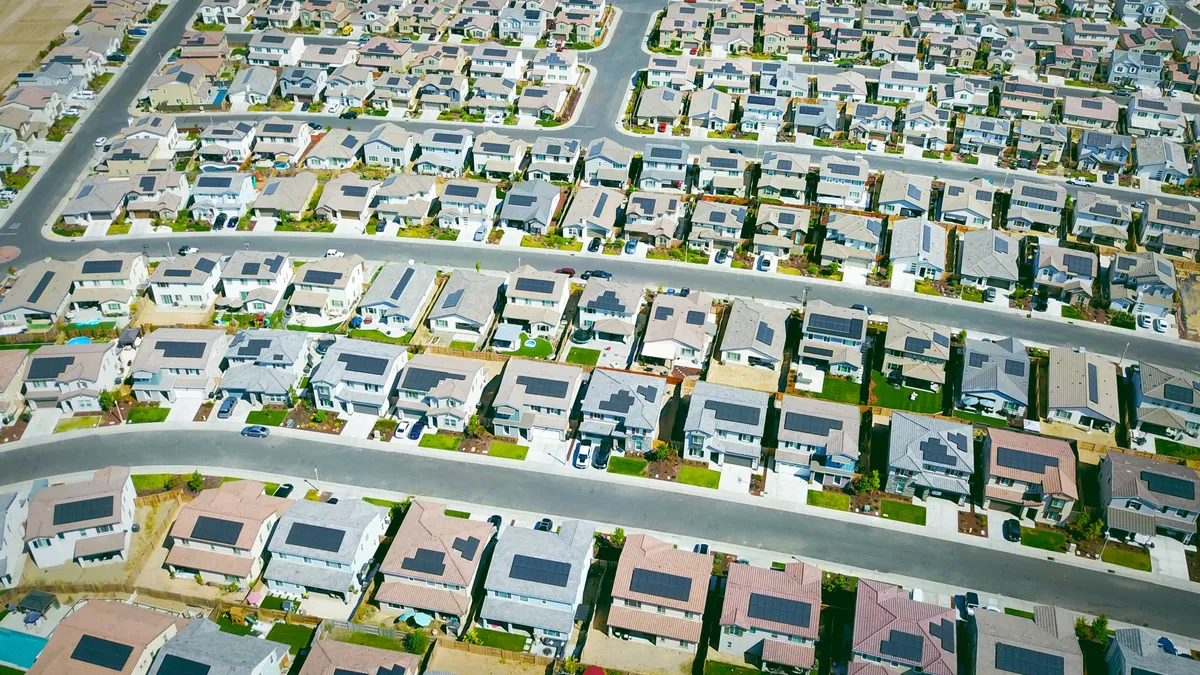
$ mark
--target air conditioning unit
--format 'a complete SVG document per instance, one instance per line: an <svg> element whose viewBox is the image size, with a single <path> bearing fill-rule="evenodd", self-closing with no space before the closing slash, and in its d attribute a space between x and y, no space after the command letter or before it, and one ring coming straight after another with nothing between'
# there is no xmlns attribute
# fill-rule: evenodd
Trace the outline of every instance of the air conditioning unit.
<svg viewBox="0 0 1200 675"><path fill-rule="evenodd" d="M555 648L547 646L541 646L537 648L537 653L544 657L553 658L556 652Z"/></svg>

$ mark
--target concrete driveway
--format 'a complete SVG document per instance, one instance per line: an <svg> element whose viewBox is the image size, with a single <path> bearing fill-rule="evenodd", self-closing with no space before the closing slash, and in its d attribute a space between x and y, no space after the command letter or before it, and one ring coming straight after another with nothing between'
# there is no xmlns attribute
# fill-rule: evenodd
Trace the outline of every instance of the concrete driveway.
<svg viewBox="0 0 1200 675"><path fill-rule="evenodd" d="M843 280L841 281L845 284L860 286L866 286L869 273L868 269L852 266L842 266Z"/></svg>
<svg viewBox="0 0 1200 675"><path fill-rule="evenodd" d="M727 463L721 466L721 477L719 483L719 490L741 493L748 493L754 471L749 467Z"/></svg>
<svg viewBox="0 0 1200 675"><path fill-rule="evenodd" d="M63 415L62 410L56 408L45 408L34 411L24 433L23 438L27 439L39 436L49 435L53 433L55 427Z"/></svg>
<svg viewBox="0 0 1200 675"><path fill-rule="evenodd" d="M169 413L165 421L170 422L192 422L201 405L207 399L201 398L181 398L171 405ZM213 411L212 417L216 417L216 411Z"/></svg>
<svg viewBox="0 0 1200 675"><path fill-rule="evenodd" d="M1164 536L1159 536L1154 539L1155 548L1150 549L1153 572L1158 573L1185 580L1189 578L1186 557L1186 552L1189 547L1174 539Z"/></svg>
<svg viewBox="0 0 1200 675"><path fill-rule="evenodd" d="M379 418L371 414L354 412L349 415L340 435L352 438L367 438Z"/></svg>
<svg viewBox="0 0 1200 675"><path fill-rule="evenodd" d="M913 504L925 505L927 511L926 516L926 526L943 532L958 533L958 516L959 510L957 506L951 502L937 498L924 501L915 498Z"/></svg>

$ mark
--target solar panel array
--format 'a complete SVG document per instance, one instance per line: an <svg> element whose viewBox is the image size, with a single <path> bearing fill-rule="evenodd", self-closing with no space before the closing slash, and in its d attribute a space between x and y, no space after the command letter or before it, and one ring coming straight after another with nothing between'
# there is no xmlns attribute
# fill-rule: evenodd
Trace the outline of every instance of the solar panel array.
<svg viewBox="0 0 1200 675"><path fill-rule="evenodd" d="M458 552L464 559L469 561L473 560L478 550L481 543L480 539L473 536L465 538L457 537L452 544L452 549Z"/></svg>
<svg viewBox="0 0 1200 675"><path fill-rule="evenodd" d="M863 319L816 314L810 314L806 319L805 330L825 335L841 337L856 337L861 334L863 326Z"/></svg>
<svg viewBox="0 0 1200 675"><path fill-rule="evenodd" d="M704 409L712 410L717 420L748 425L758 425L760 418L760 409L755 407L714 400L704 401Z"/></svg>
<svg viewBox="0 0 1200 675"><path fill-rule="evenodd" d="M1093 258L1077 255L1067 254L1063 256L1063 262L1069 273L1076 275L1082 275L1089 276L1092 274L1093 264Z"/></svg>
<svg viewBox="0 0 1200 675"><path fill-rule="evenodd" d="M618 313L624 313L628 310L615 291L607 288L606 290L588 301L585 305L586 308L602 311L608 311Z"/></svg>
<svg viewBox="0 0 1200 675"><path fill-rule="evenodd" d="M766 323L760 321L757 328L756 335L756 341L769 345L772 344L775 331Z"/></svg>
<svg viewBox="0 0 1200 675"><path fill-rule="evenodd" d="M630 409L635 401L634 397L627 390L621 389L614 393L606 400L601 401L597 406L602 410L615 413L627 413Z"/></svg>
<svg viewBox="0 0 1200 675"><path fill-rule="evenodd" d="M829 435L831 431L839 431L843 429L843 422L839 420L789 411L784 414L783 423L785 430L825 437Z"/></svg>
<svg viewBox="0 0 1200 675"><path fill-rule="evenodd" d="M1026 373L1026 364L1021 361L1009 359L1005 359L1004 374L1015 377L1024 377Z"/></svg>
<svg viewBox="0 0 1200 675"><path fill-rule="evenodd" d="M334 553L339 551L345 537L345 531L306 523L293 523L285 542L290 545L316 549Z"/></svg>
<svg viewBox="0 0 1200 675"><path fill-rule="evenodd" d="M630 590L637 593L684 602L688 600L690 596L692 580L687 577L641 568L635 568L632 572L630 586Z"/></svg>
<svg viewBox="0 0 1200 675"><path fill-rule="evenodd" d="M411 557L402 558L401 565L402 569L430 575L440 576L445 572L445 552L430 549L418 548Z"/></svg>
<svg viewBox="0 0 1200 675"><path fill-rule="evenodd" d="M198 516L192 530L190 538L223 544L231 546L236 543L243 528L244 523L205 516Z"/></svg>
<svg viewBox="0 0 1200 675"><path fill-rule="evenodd" d="M368 196L369 192L369 188L365 186L355 185L343 185L341 188L342 195L348 197L362 198Z"/></svg>
<svg viewBox="0 0 1200 675"><path fill-rule="evenodd" d="M1196 494L1195 490L1196 486L1195 481L1190 481L1177 477L1160 474L1149 471L1141 471L1140 476L1141 480L1146 483L1149 490L1157 493L1189 500L1195 499Z"/></svg>
<svg viewBox="0 0 1200 675"><path fill-rule="evenodd" d="M480 189L477 185L455 184L448 184L444 191L444 195L456 197L463 197L474 198L478 196Z"/></svg>
<svg viewBox="0 0 1200 675"><path fill-rule="evenodd" d="M52 523L56 526L112 517L114 513L114 499L112 495L98 497L56 504L53 511Z"/></svg>
<svg viewBox="0 0 1200 675"><path fill-rule="evenodd" d="M516 280L515 287L516 290L525 292L547 294L552 293L556 284L553 280L540 279L525 277L520 277Z"/></svg>
<svg viewBox="0 0 1200 675"><path fill-rule="evenodd" d="M525 388L525 392L530 395L562 399L566 396L569 388L569 383L565 381L548 379L522 375L516 378L516 384Z"/></svg>
<svg viewBox="0 0 1200 675"><path fill-rule="evenodd" d="M1009 468L1043 475L1048 467L1058 467L1060 460L1056 457L1038 454L1022 450L1004 447L998 447L996 458L997 465Z"/></svg>
<svg viewBox="0 0 1200 675"><path fill-rule="evenodd" d="M995 663L997 669L1017 675L1063 675L1065 662L1062 656L1036 651L1023 647L997 642L995 650Z"/></svg>
<svg viewBox="0 0 1200 675"><path fill-rule="evenodd" d="M207 675L211 669L209 665L181 657L174 654L166 654L163 658L157 672L163 675Z"/></svg>
<svg viewBox="0 0 1200 675"><path fill-rule="evenodd" d="M987 364L990 360L988 355L979 353L970 353L968 356L968 366L971 368L980 368Z"/></svg>
<svg viewBox="0 0 1200 675"><path fill-rule="evenodd" d="M27 376L28 380L45 380L54 379L64 371L68 365L72 365L75 361L75 356L65 356L61 357L35 357L31 363Z"/></svg>
<svg viewBox="0 0 1200 675"><path fill-rule="evenodd" d="M953 466L957 464L957 458L950 453L948 445L939 438L934 437L930 437L921 442L919 447L924 461L949 466Z"/></svg>
<svg viewBox="0 0 1200 675"><path fill-rule="evenodd" d="M921 635L913 634L898 630L892 629L889 635L889 639L880 642L880 652L901 660L913 663L920 663L922 657L925 638Z"/></svg>
<svg viewBox="0 0 1200 675"><path fill-rule="evenodd" d="M1053 201L1057 199L1057 193L1053 190L1027 185L1022 187L1021 192L1023 196L1029 197L1046 201Z"/></svg>
<svg viewBox="0 0 1200 675"><path fill-rule="evenodd" d="M132 646L107 640L88 634L82 634L71 655L71 659L80 662L119 672L123 670L133 650Z"/></svg>
<svg viewBox="0 0 1200 675"><path fill-rule="evenodd" d="M942 649L950 653L954 653L955 649L956 627L955 622L944 618L937 622L931 622L929 625L929 630L932 636L938 638L941 642Z"/></svg>
<svg viewBox="0 0 1200 675"><path fill-rule="evenodd" d="M392 300L396 300L401 297L415 272L415 268L409 267L405 269L405 270L390 296Z"/></svg>
<svg viewBox="0 0 1200 675"><path fill-rule="evenodd" d="M49 284L56 274L54 271L45 271L36 286L28 297L28 301L32 303L36 303L45 291Z"/></svg>
<svg viewBox="0 0 1200 675"><path fill-rule="evenodd" d="M922 354L931 347L931 342L927 339L912 337L906 337L904 349L907 351Z"/></svg>
<svg viewBox="0 0 1200 675"><path fill-rule="evenodd" d="M466 377L464 373L452 373L409 366L405 370L403 379L400 385L400 389L429 392L446 380L465 381Z"/></svg>
<svg viewBox="0 0 1200 675"><path fill-rule="evenodd" d="M571 568L570 563L517 554L513 557L509 574L510 578L558 587L566 587L569 580Z"/></svg>
<svg viewBox="0 0 1200 675"><path fill-rule="evenodd" d="M389 360L384 358L367 356L356 354L339 354L338 361L344 364L346 370L355 373L374 375L383 375L388 368Z"/></svg>
<svg viewBox="0 0 1200 675"><path fill-rule="evenodd" d="M809 628L812 612L811 603L786 598L782 598L759 593L750 593L747 615L752 618L803 628Z"/></svg>
<svg viewBox="0 0 1200 675"><path fill-rule="evenodd" d="M694 310L689 310L686 315L685 322L690 325L702 326L705 323L707 316L706 312Z"/></svg>
<svg viewBox="0 0 1200 675"><path fill-rule="evenodd" d="M303 281L305 283L324 285L332 285L342 278L343 273L323 270L310 269L306 271Z"/></svg>
<svg viewBox="0 0 1200 675"><path fill-rule="evenodd" d="M1169 383L1164 386L1164 397L1169 400L1189 405L1193 404L1194 398L1194 389Z"/></svg>
<svg viewBox="0 0 1200 675"><path fill-rule="evenodd" d="M1095 363L1087 363L1087 375L1089 394L1089 401L1094 404L1099 402L1098 389L1098 372Z"/></svg>
<svg viewBox="0 0 1200 675"><path fill-rule="evenodd" d="M161 351L164 358L177 358L192 359L203 357L205 347L204 343L192 342L161 341L155 344L155 348Z"/></svg>

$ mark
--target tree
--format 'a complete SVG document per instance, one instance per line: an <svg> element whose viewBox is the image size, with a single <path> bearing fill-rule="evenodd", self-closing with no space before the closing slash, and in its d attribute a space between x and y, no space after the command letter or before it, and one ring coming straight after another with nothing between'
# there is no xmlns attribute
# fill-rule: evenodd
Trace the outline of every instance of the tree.
<svg viewBox="0 0 1200 675"><path fill-rule="evenodd" d="M880 489L880 478L877 470L872 470L870 474L863 474L854 479L853 486L856 492L861 493L868 493L876 491Z"/></svg>
<svg viewBox="0 0 1200 675"><path fill-rule="evenodd" d="M411 654L424 655L428 649L429 645L429 634L422 630L416 630L405 635L403 647L406 652Z"/></svg>
<svg viewBox="0 0 1200 675"><path fill-rule="evenodd" d="M99 403L103 411L108 412L112 411L117 418L119 423L125 423L121 416L119 404L119 397L117 393L110 390L105 390L100 393L99 399Z"/></svg>
<svg viewBox="0 0 1200 675"><path fill-rule="evenodd" d="M462 641L471 645L482 645L482 639L480 638L476 629L472 628L466 634L462 636Z"/></svg>
<svg viewBox="0 0 1200 675"><path fill-rule="evenodd" d="M848 591L852 590L856 587L857 581L854 577L838 573L831 573L825 575L822 581L822 591L829 592Z"/></svg>
<svg viewBox="0 0 1200 675"><path fill-rule="evenodd" d="M610 542L616 547L622 547L625 541L626 535L624 529L619 527L614 530L614 531L610 537Z"/></svg>
<svg viewBox="0 0 1200 675"><path fill-rule="evenodd" d="M1100 614L1089 624L1084 617L1077 617L1075 625L1075 631L1078 639L1100 645L1106 645L1108 638L1108 620L1106 614Z"/></svg>
<svg viewBox="0 0 1200 675"><path fill-rule="evenodd" d="M204 476L196 469L188 478L186 484L188 490L192 492L198 492L203 488Z"/></svg>

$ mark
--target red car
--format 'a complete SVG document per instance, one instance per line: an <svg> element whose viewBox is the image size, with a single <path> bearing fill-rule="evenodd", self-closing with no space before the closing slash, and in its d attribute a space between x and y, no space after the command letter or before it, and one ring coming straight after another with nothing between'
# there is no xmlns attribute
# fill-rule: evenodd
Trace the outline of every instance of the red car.
<svg viewBox="0 0 1200 675"><path fill-rule="evenodd" d="M563 268L558 268L555 272L559 274L564 274L572 278L575 274L575 270L573 268L565 267Z"/></svg>
<svg viewBox="0 0 1200 675"><path fill-rule="evenodd" d="M666 122L660 122L658 126L658 133L662 133L666 132L668 126Z"/></svg>

